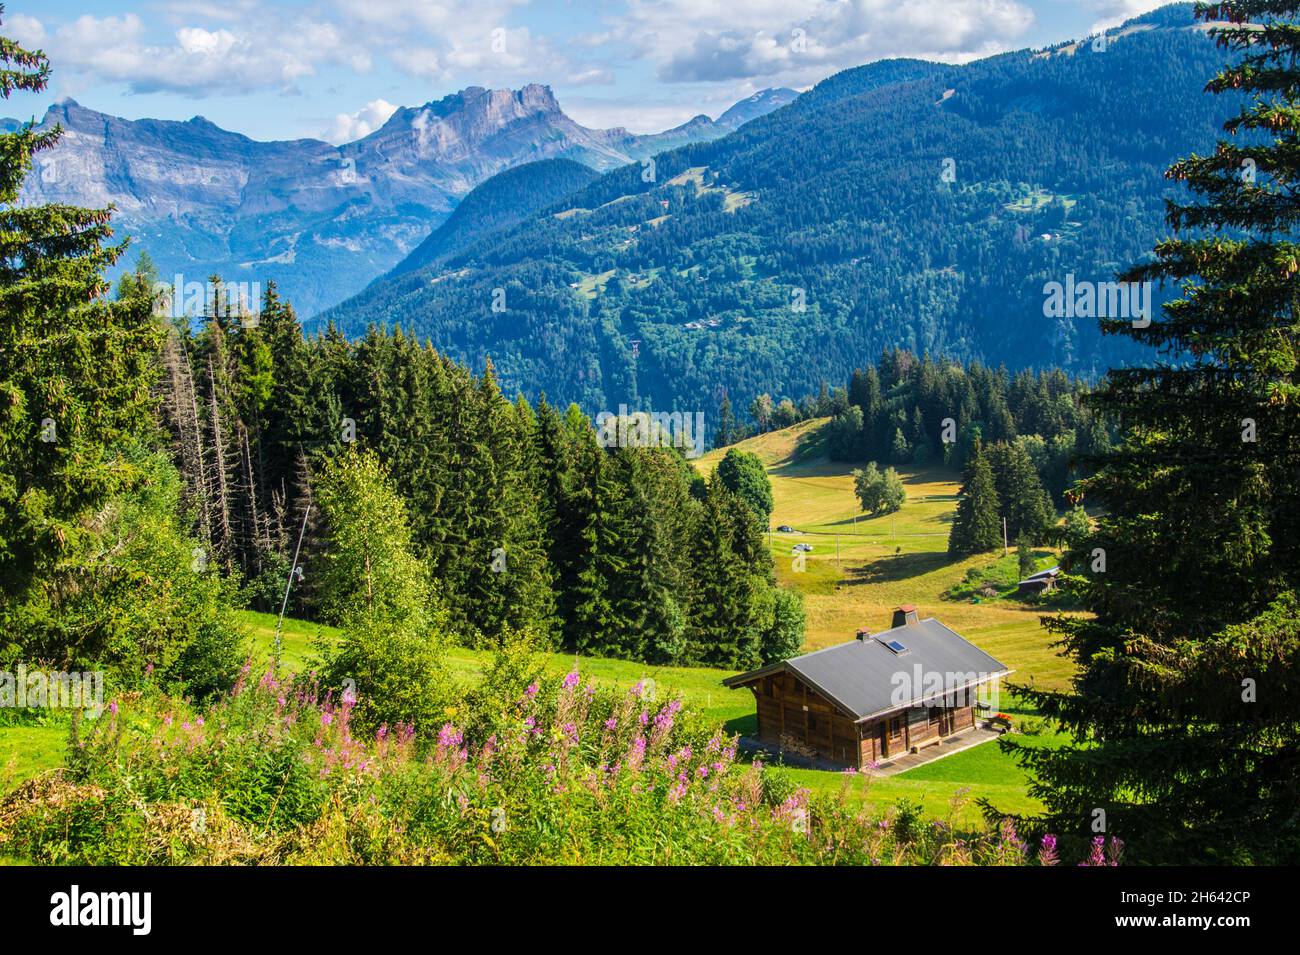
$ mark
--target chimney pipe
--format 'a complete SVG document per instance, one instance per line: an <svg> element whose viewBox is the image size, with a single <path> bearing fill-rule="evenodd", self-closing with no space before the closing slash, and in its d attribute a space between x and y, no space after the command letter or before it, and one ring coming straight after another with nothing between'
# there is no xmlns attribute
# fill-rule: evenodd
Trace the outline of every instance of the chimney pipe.
<svg viewBox="0 0 1300 955"><path fill-rule="evenodd" d="M891 628L916 624L920 621L915 605L905 604L896 608L893 613Z"/></svg>
<svg viewBox="0 0 1300 955"><path fill-rule="evenodd" d="M864 627L863 628L859 628L856 634L856 639L860 641L865 641L870 638L871 634L870 630Z"/></svg>

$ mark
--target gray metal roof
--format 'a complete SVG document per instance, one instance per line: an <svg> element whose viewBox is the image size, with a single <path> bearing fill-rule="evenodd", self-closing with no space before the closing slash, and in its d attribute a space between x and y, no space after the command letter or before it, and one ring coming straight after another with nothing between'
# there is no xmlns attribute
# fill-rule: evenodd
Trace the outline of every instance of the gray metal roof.
<svg viewBox="0 0 1300 955"><path fill-rule="evenodd" d="M906 706L933 703L938 697L1011 672L1007 667L935 619L931 618L907 624L794 658L722 681L731 688L784 668L791 671L858 721ZM897 654L886 646L891 640L902 644L905 649ZM942 684L942 693L935 692Z"/></svg>

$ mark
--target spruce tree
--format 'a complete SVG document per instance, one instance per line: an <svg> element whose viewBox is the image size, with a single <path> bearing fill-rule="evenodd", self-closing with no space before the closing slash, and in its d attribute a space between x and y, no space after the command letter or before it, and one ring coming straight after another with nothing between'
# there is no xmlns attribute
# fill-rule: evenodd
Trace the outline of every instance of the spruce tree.
<svg viewBox="0 0 1300 955"><path fill-rule="evenodd" d="M1127 282L1171 281L1184 291L1148 324L1110 320L1103 328L1159 350L1159 362L1113 370L1090 403L1124 422L1123 442L1100 457L1100 469L1080 490L1101 511L1094 533L1070 556L1071 586L1089 613L1049 621L1080 669L1071 693L1027 692L1031 700L1073 734L1078 744L1058 749L1012 746L1035 780L1030 790L1048 806L1038 825L1081 841L1093 835L1104 812L1105 832L1125 839L1128 858L1146 862L1300 862L1300 721L1300 692L1295 677L1300 652L1295 593L1300 580L1300 333L1295 306L1300 289L1300 247L1290 238L1300 216L1300 31L1297 2L1244 0L1197 8L1201 19L1230 21L1211 32L1235 60L1207 85L1210 93L1246 94L1249 102L1224 126L1239 142L1221 142L1212 154L1177 161L1166 175L1188 187L1195 198L1169 201L1167 219L1175 235L1156 246L1154 260L1125 274Z"/></svg>
<svg viewBox="0 0 1300 955"><path fill-rule="evenodd" d="M715 471L706 483L706 492L691 548L692 575L690 620L687 630L689 644L688 657L691 664L743 669L757 662L761 655L761 636L750 629L752 583L743 562L735 552L736 530L733 524L737 512L732 505L739 506L752 521L751 512L724 487Z"/></svg>
<svg viewBox="0 0 1300 955"><path fill-rule="evenodd" d="M1001 507L1001 516L1007 519L1007 535L1013 539L1025 536L1034 544L1041 543L1053 521L1053 509L1031 458L1020 442L1007 443L1003 442L992 446L987 453Z"/></svg>
<svg viewBox="0 0 1300 955"><path fill-rule="evenodd" d="M36 581L49 581L62 562L95 537L93 516L118 492L143 476L123 452L126 447L146 442L153 428L154 397L150 390L163 334L148 296L136 294L110 302L104 273L122 254L126 245L111 245L110 212L59 205L20 205L18 192L38 153L51 148L63 134L60 128L41 131L29 124L0 136L0 600L19 599ZM0 36L0 96L7 100L15 91L40 92L46 88L50 69L45 57Z"/></svg>
<svg viewBox="0 0 1300 955"><path fill-rule="evenodd" d="M999 513L1000 508L992 471L982 445L977 439L974 444L964 477L961 494L949 539L949 555L956 557L963 557L989 550L1001 543L1003 534Z"/></svg>
<svg viewBox="0 0 1300 955"><path fill-rule="evenodd" d="M729 396L724 393L719 410L719 422L714 437L714 447L720 448L730 446L738 439L737 425Z"/></svg>

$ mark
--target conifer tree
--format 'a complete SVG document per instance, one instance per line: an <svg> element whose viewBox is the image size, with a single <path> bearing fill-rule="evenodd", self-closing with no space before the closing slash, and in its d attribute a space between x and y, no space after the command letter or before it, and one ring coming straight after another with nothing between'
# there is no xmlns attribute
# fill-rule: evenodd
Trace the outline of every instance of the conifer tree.
<svg viewBox="0 0 1300 955"><path fill-rule="evenodd" d="M88 210L65 205L20 205L19 190L37 155L53 146L63 134L60 128L41 131L29 124L0 136L0 600L19 599L35 581L48 581L61 562L94 537L90 515L141 475L122 454L125 447L145 441L153 426L151 384L162 337L149 297L137 293L118 301L108 301L105 274L126 248L108 243L112 235L109 210ZM40 92L46 87L50 69L45 57L0 36L0 96L7 100L15 91Z"/></svg>
<svg viewBox="0 0 1300 955"><path fill-rule="evenodd" d="M1001 442L988 449L987 454L1001 508L1001 516L1007 518L1006 532L1014 540L1024 535L1033 545L1042 542L1052 522L1053 512L1050 501L1032 461L1020 442Z"/></svg>
<svg viewBox="0 0 1300 955"><path fill-rule="evenodd" d="M981 442L977 438L965 472L961 494L949 539L949 554L957 558L989 550L997 546L1003 539L1001 522L999 518L999 503L992 472Z"/></svg>
<svg viewBox="0 0 1300 955"><path fill-rule="evenodd" d="M624 635L618 631L636 623L621 614L615 587L627 570L628 529L625 524L620 489L615 480L614 467L610 460L611 452L597 445L594 432L590 432L578 449L578 479L583 486L579 516L581 523L580 548L575 561L568 637L573 648L581 652L600 653L602 648L616 646Z"/></svg>
<svg viewBox="0 0 1300 955"><path fill-rule="evenodd" d="M714 446L718 448L727 447L734 443L737 439L737 425L729 396L724 393L719 410L719 424L714 436Z"/></svg>
<svg viewBox="0 0 1300 955"><path fill-rule="evenodd" d="M749 537L734 524L739 516L752 521L752 512L722 485L716 470L708 481L692 548L692 595L690 621L688 628L689 658L693 664L743 669L756 664L761 656L761 634L754 625L753 615L754 583L745 563L735 551L737 536Z"/></svg>
<svg viewBox="0 0 1300 955"><path fill-rule="evenodd" d="M1031 700L1074 735L1079 745L1056 749L1012 747L1036 780L1031 789L1048 807L1039 825L1081 839L1094 835L1101 810L1107 832L1125 839L1128 857L1145 862L1295 862L1300 860L1300 761L1300 697L1295 676L1300 650L1295 593L1300 581L1300 333L1295 307L1300 286L1300 248L1291 237L1300 218L1300 32L1295 1L1242 0L1197 8L1202 20L1230 22L1212 33L1234 60L1206 87L1210 93L1246 94L1248 101L1224 127L1239 140L1175 163L1166 175L1188 187L1195 198L1169 201L1167 218L1175 236L1157 245L1154 261L1127 272L1126 281L1168 281L1184 290L1149 326L1111 320L1103 328L1160 350L1160 362L1112 370L1091 403L1124 421L1123 442L1100 457L1100 471L1080 488L1101 514L1083 549L1070 554L1071 586L1090 613L1049 621L1080 670L1070 693L1029 692Z"/></svg>

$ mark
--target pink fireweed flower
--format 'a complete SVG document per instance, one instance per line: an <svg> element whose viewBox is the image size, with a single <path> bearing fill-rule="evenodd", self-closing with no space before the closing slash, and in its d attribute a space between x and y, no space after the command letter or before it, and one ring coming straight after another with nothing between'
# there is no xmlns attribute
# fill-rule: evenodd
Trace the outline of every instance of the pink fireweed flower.
<svg viewBox="0 0 1300 955"><path fill-rule="evenodd" d="M631 745L626 761L628 768L634 772L639 770L644 760L647 744L645 737L638 735Z"/></svg>
<svg viewBox="0 0 1300 955"><path fill-rule="evenodd" d="M1113 867L1117 867L1121 858L1124 846L1123 841L1117 837L1112 837L1107 848L1107 860L1109 865Z"/></svg>
<svg viewBox="0 0 1300 955"><path fill-rule="evenodd" d="M108 708L112 714L117 714L119 710L118 703L115 701L111 701Z"/></svg>
<svg viewBox="0 0 1300 955"><path fill-rule="evenodd" d="M539 684L535 681L525 689L525 696L529 698L535 697L539 690Z"/></svg>
<svg viewBox="0 0 1300 955"><path fill-rule="evenodd" d="M1048 833L1042 837L1038 856L1038 860L1041 865L1057 865L1059 861L1057 850L1057 838L1052 834Z"/></svg>
<svg viewBox="0 0 1300 955"><path fill-rule="evenodd" d="M575 669L565 676L562 683L563 688L567 690L576 687L578 684L580 679L578 671Z"/></svg>
<svg viewBox="0 0 1300 955"><path fill-rule="evenodd" d="M1104 851L1105 845L1105 838L1100 835L1093 837L1089 858L1079 863L1080 866L1095 866L1104 867L1106 863Z"/></svg>
<svg viewBox="0 0 1300 955"><path fill-rule="evenodd" d="M617 728L617 717L611 717L605 721L604 726L606 730L613 731Z"/></svg>
<svg viewBox="0 0 1300 955"><path fill-rule="evenodd" d="M376 741L382 742L387 738L389 730L386 723L381 725L376 732Z"/></svg>

